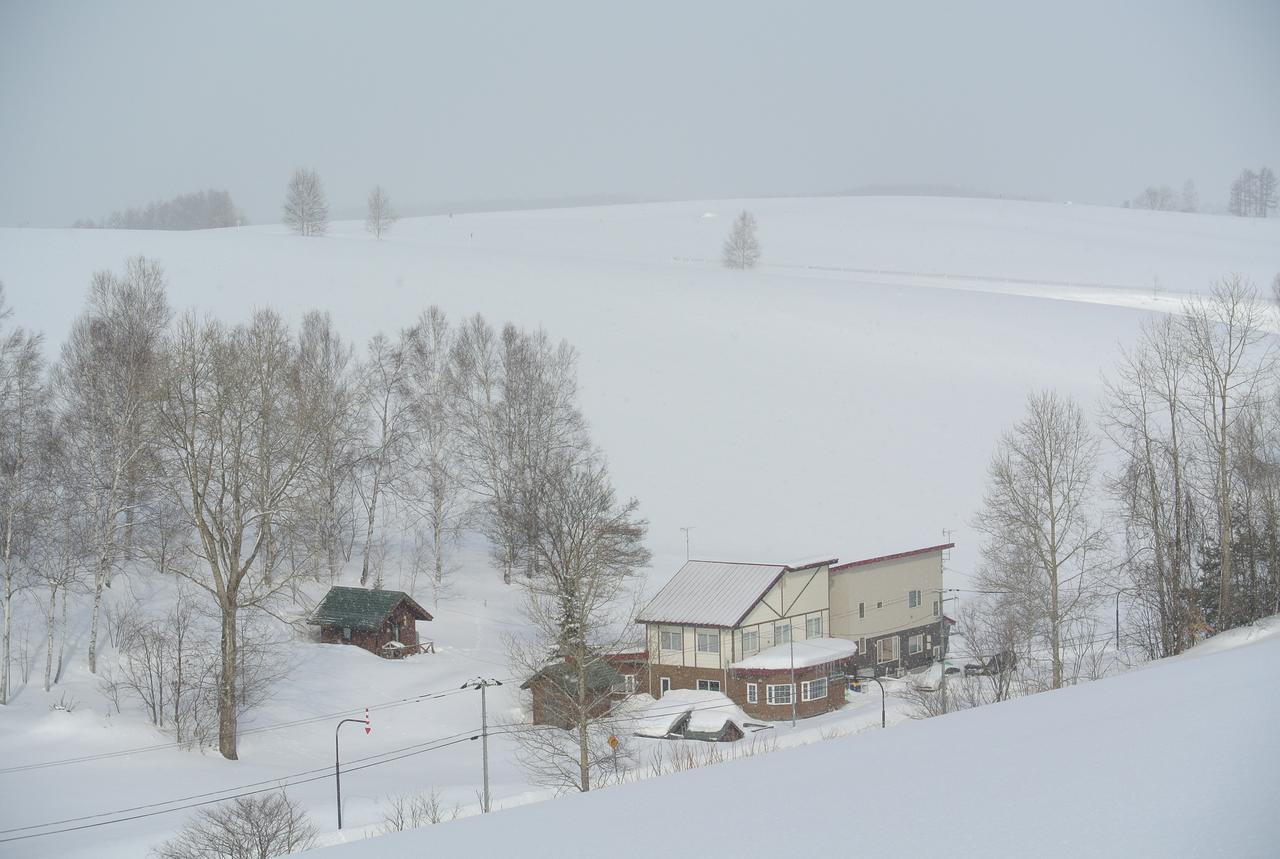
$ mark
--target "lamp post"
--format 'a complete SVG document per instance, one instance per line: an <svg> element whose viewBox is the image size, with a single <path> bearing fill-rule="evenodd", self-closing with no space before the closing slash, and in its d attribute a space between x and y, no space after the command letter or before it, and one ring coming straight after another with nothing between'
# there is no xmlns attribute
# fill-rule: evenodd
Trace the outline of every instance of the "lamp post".
<svg viewBox="0 0 1280 859"><path fill-rule="evenodd" d="M499 686L503 684L495 679L477 678L463 684L460 688L476 688L480 690L482 703L482 750L483 784L482 811L487 814L490 810L490 794L487 737L487 710L486 691L489 686Z"/></svg>
<svg viewBox="0 0 1280 859"><path fill-rule="evenodd" d="M342 805L340 781L340 767L339 736L340 728L347 723L354 723L363 724L366 736L371 732L371 727L367 707L364 719L343 719L335 726L335 781L337 808L337 829L342 830Z"/></svg>
<svg viewBox="0 0 1280 859"><path fill-rule="evenodd" d="M856 675L859 681L872 680L877 683L882 694L882 728L886 727L886 715L885 690L882 682L875 674L875 669L870 669L871 673L868 677L861 674Z"/></svg>

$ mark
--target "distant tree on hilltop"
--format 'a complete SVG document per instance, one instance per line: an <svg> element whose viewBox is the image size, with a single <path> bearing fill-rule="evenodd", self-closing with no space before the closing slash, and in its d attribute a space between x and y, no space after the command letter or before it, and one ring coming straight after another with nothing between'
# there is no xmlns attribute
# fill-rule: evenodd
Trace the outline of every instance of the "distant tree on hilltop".
<svg viewBox="0 0 1280 859"><path fill-rule="evenodd" d="M283 221L297 233L304 236L322 236L327 232L328 222L328 206L322 183L316 171L298 168L294 173L289 184L283 210Z"/></svg>
<svg viewBox="0 0 1280 859"><path fill-rule="evenodd" d="M745 210L736 218L729 235L724 244L722 257L724 266L731 269L747 269L755 267L759 260L761 251L756 232L757 226L754 216Z"/></svg>
<svg viewBox="0 0 1280 859"><path fill-rule="evenodd" d="M367 231L380 240L398 220L398 215L391 206L389 197L383 188L378 184L371 192L368 199L368 211L365 224Z"/></svg>
<svg viewBox="0 0 1280 859"><path fill-rule="evenodd" d="M142 207L133 207L115 211L99 222L88 219L80 219L71 224L75 228L142 229L153 230L191 230L240 226L248 223L243 213L237 210L228 191L211 189L179 195L169 200L151 202Z"/></svg>
<svg viewBox="0 0 1280 859"><path fill-rule="evenodd" d="M1280 188L1280 181L1269 167L1263 167L1257 172L1250 169L1243 170L1232 184L1228 208L1231 214L1244 217L1268 217L1270 211L1277 207L1277 193Z"/></svg>

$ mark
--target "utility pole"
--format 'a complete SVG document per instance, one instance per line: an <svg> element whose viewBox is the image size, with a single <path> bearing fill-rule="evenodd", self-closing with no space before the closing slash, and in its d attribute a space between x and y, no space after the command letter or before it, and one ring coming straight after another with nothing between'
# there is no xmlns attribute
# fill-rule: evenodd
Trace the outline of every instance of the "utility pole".
<svg viewBox="0 0 1280 859"><path fill-rule="evenodd" d="M335 782L337 806L337 829L342 830L342 805L340 779L339 732L342 725L348 723L354 723L363 724L366 736L372 731L367 707L364 719L343 719L335 726Z"/></svg>
<svg viewBox="0 0 1280 859"><path fill-rule="evenodd" d="M791 665L790 669L791 699L792 720L791 725L795 727L797 719L797 702L798 690L796 684L794 657L794 629L791 628L791 619L787 618L787 624Z"/></svg>
<svg viewBox="0 0 1280 859"><path fill-rule="evenodd" d="M949 550L944 549L940 554L939 585L938 593L939 635L941 651L940 656L940 664L941 672L940 687L941 709L943 714L948 713L946 660L947 650L947 626L945 613L944 584L945 565L949 557ZM946 544L952 542L951 536L953 532L949 529L942 529Z"/></svg>
<svg viewBox="0 0 1280 859"><path fill-rule="evenodd" d="M490 792L487 735L487 703L486 694L488 686L501 686L502 682L491 678L477 678L463 684L461 688L477 688L481 691L482 711L482 749L483 783L482 812L486 813L490 812Z"/></svg>
<svg viewBox="0 0 1280 859"><path fill-rule="evenodd" d="M686 538L686 560L691 559L690 544L690 533L694 528L694 526L685 526L679 529L683 531Z"/></svg>

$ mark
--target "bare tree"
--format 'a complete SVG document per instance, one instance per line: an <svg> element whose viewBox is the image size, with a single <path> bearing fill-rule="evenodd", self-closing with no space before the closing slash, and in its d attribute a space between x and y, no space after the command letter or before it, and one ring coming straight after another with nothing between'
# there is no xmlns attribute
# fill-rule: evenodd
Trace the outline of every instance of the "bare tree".
<svg viewBox="0 0 1280 859"><path fill-rule="evenodd" d="M250 331L198 320L190 314L180 319L167 344L158 416L168 488L195 534L193 566L180 566L176 571L206 591L217 606L221 624L218 708L220 753L231 760L237 757L239 615L246 608L269 608L290 576L262 576L260 557L267 539L266 520L288 516L298 508L303 475L314 457L319 431L295 385L265 389L268 396L287 405L280 413L295 418L261 426L261 401L265 372L254 363ZM266 486L262 483L262 461L272 462ZM282 381L296 379L296 372L272 377Z"/></svg>
<svg viewBox="0 0 1280 859"><path fill-rule="evenodd" d="M360 454L359 389L355 372L352 347L335 328L328 313L311 312L304 316L298 338L299 375L303 399L310 404L310 412L316 424L317 440L316 455L306 477L308 491L303 494L304 504L299 514L299 528L303 542L324 560L331 580L335 580L341 567L351 556L355 533L354 506L356 464Z"/></svg>
<svg viewBox="0 0 1280 859"><path fill-rule="evenodd" d="M0 655L0 705L10 701L12 627L15 595L30 584L27 557L38 537L37 532L47 521L39 505L42 481L47 478L49 428L51 424L48 390L44 376L45 364L41 348L42 337L18 327L8 331L0 330L0 572L3 576L4 627ZM0 324L10 315L0 285Z"/></svg>
<svg viewBox="0 0 1280 859"><path fill-rule="evenodd" d="M86 309L73 325L53 374L66 462L74 467L63 470L75 489L68 498L77 500L94 552L94 592L88 648L89 670L97 672L98 623L104 587L109 587L114 569L129 549L134 521L149 479L148 466L154 459L152 422L158 347L170 317L161 267L140 256L128 261L122 278L104 270L93 277Z"/></svg>
<svg viewBox="0 0 1280 859"><path fill-rule="evenodd" d="M1183 186L1181 194L1180 205L1181 211L1188 213L1194 213L1199 211L1200 205L1200 201L1198 191L1193 180L1187 179Z"/></svg>
<svg viewBox="0 0 1280 859"><path fill-rule="evenodd" d="M316 171L300 168L295 170L289 183L283 208L283 222L302 236L322 236L327 232L329 218L327 201L323 185Z"/></svg>
<svg viewBox="0 0 1280 859"><path fill-rule="evenodd" d="M1218 628L1229 626L1233 564L1231 547L1232 477L1231 434L1239 413L1256 398L1270 362L1270 349L1265 345L1267 315L1252 284L1236 274L1216 283L1208 297L1189 300L1184 304L1182 322L1196 382L1191 396L1183 398L1189 417L1199 427L1205 462L1210 464L1214 479L1207 481L1208 495L1215 509L1220 551Z"/></svg>
<svg viewBox="0 0 1280 859"><path fill-rule="evenodd" d="M365 224L366 230L380 240L395 224L399 219L398 215L392 207L388 194L379 184L370 193L368 199L368 209Z"/></svg>
<svg viewBox="0 0 1280 859"><path fill-rule="evenodd" d="M757 235L757 226L755 216L745 209L735 220L730 232L723 246L722 259L724 266L731 269L745 269L754 268L759 260L761 251Z"/></svg>
<svg viewBox="0 0 1280 859"><path fill-rule="evenodd" d="M318 830L301 805L293 801L282 791L244 796L199 811L174 838L154 848L151 855L157 859L263 859L306 851L315 846Z"/></svg>
<svg viewBox="0 0 1280 859"><path fill-rule="evenodd" d="M569 682L549 684L555 707L570 727L573 743L547 738L545 730L517 732L525 764L536 777L562 779L571 772L574 777L558 784L587 792L609 754L606 734L594 728L601 718L600 686L592 681L592 674L608 668L604 656L625 633L633 605L625 599L638 573L651 558L643 543L648 523L638 517L638 501L617 502L604 461L597 453L587 451L557 456L538 474L546 489L531 550L539 559L539 575L525 581L526 616L537 637L532 648L512 653L525 671L532 667L530 657L553 652L564 658Z"/></svg>
<svg viewBox="0 0 1280 859"><path fill-rule="evenodd" d="M1073 619L1087 611L1103 566L1100 559L1108 542L1094 507L1094 479L1099 451L1082 410L1072 401L1051 391L1030 395L1026 416L1003 436L991 461L983 506L974 521L974 527L988 536L978 577L982 589L1008 593L1036 623L1046 640L1052 661L1052 689L1063 685L1063 632Z"/></svg>
<svg viewBox="0 0 1280 859"><path fill-rule="evenodd" d="M374 559L375 533L379 503L383 495L394 490L399 481L410 430L410 404L405 396L408 371L403 343L394 343L380 333L370 340L361 387L362 405L369 428L368 440L360 461L365 480L358 483L366 514L366 524L360 584L367 585L372 572L379 585L381 581L380 565Z"/></svg>
<svg viewBox="0 0 1280 859"><path fill-rule="evenodd" d="M1178 209L1178 202L1174 192L1169 186L1151 186L1147 188L1132 201L1133 208L1163 211L1174 211Z"/></svg>

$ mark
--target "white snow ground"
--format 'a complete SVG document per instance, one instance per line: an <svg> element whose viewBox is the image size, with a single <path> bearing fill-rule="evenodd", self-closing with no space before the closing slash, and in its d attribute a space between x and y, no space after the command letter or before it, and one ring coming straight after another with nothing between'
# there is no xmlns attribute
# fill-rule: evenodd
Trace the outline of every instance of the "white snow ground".
<svg viewBox="0 0 1280 859"><path fill-rule="evenodd" d="M349 859L393 855L569 857L776 856L797 854L1090 857L1185 856L1273 857L1280 838L1280 733L1274 729L1280 713L1280 617L1264 626L1117 677L897 727L892 731L866 733L497 813L498 819L472 818L320 851L316 859ZM636 822L674 819L687 821L659 836Z"/></svg>
<svg viewBox="0 0 1280 859"><path fill-rule="evenodd" d="M694 556L773 561L826 551L853 559L938 543L942 527L958 528L950 569L961 579L976 558L976 539L964 529L979 499L992 442L1019 413L1030 388L1053 385L1093 403L1118 341L1130 340L1145 307L1170 308L1178 295L1235 269L1266 285L1280 268L1280 222L991 200L855 198L682 203L409 219L379 244L356 223L339 223L326 240L297 239L276 226L190 233L0 229L0 274L20 322L49 332L51 354L79 309L92 272L142 252L166 265L173 304L243 320L253 306L271 303L292 319L313 306L329 310L352 338L397 328L434 302L456 317L481 311L492 320L542 325L580 349L584 407L597 439L608 451L619 492L638 496L651 523L654 589L685 559L682 526L691 525ZM133 712L114 716L84 669L84 633L72 635L67 681L48 696L39 689L40 621L31 620L34 674L0 719L0 830L136 807L136 815L169 809L173 800L320 768L319 779L290 789L325 829L332 826L332 717L244 736L239 763L171 748L125 753L168 741ZM349 649L295 642L280 651L289 676L244 727L260 728L373 706L374 734L343 737L347 760L470 732L479 724L475 692L408 702L428 692L449 692L477 673L505 678L500 633L520 628L513 598L476 553L458 578L466 582L422 630L438 642L438 654L391 664ZM448 802L474 807L479 768L478 742L461 743L351 774L343 783L350 837L360 838L379 821L378 801L389 795L438 786ZM138 856L181 825L185 811L0 846L2 856ZM730 217L745 205L758 215L766 266L749 274L723 271L714 261ZM880 723L878 694L874 690L844 712L767 732L783 747ZM493 747L494 804L507 808L548 794L528 786L503 737ZM162 613L172 596L146 577L131 578L147 605ZM509 685L491 693L491 713L519 718ZM59 767L3 772L6 768L91 755L109 756ZM50 710L64 692L80 704L72 714ZM902 703L890 699L890 722L903 720ZM844 815L814 821L824 831ZM1214 687L1184 689L1190 699Z"/></svg>

